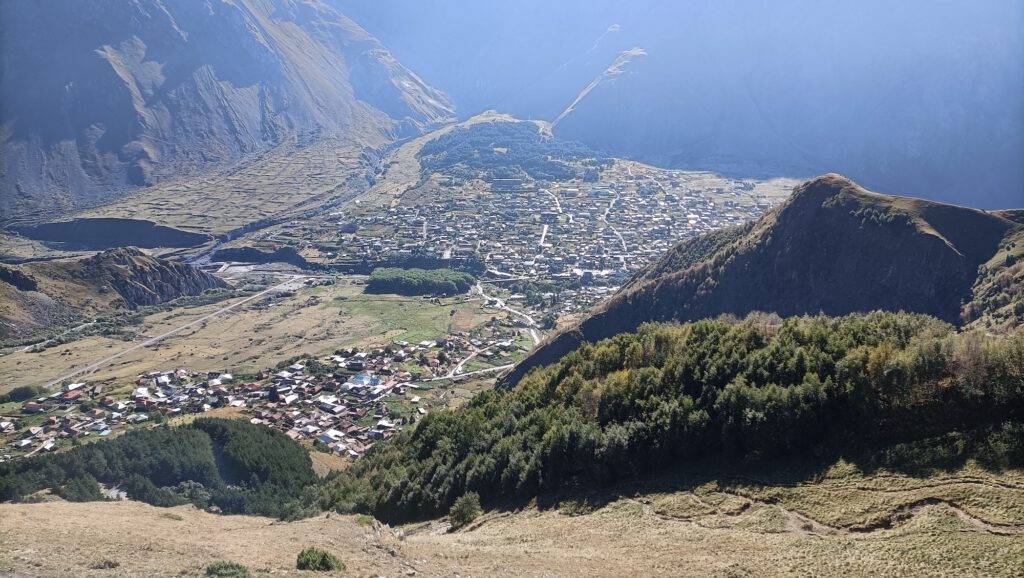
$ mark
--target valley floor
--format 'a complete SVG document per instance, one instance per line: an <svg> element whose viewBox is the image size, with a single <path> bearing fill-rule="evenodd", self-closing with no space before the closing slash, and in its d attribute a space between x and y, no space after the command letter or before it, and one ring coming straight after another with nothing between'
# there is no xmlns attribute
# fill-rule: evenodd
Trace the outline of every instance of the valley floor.
<svg viewBox="0 0 1024 578"><path fill-rule="evenodd" d="M488 513L464 530L453 533L440 521L392 529L363 517L327 515L289 523L249 516L218 516L187 507L161 509L135 502L0 504L0 572L20 576L200 576L208 563L223 559L244 563L258 576L293 574L296 553L310 544L330 550L347 563L347 576L882 576L1017 576L1024 561L1024 471L992 473L972 467L922 478L886 473L864 474L841 462L812 482L688 476L658 481L671 491L648 485L582 515L568 515L584 509L577 503L552 508Z"/></svg>

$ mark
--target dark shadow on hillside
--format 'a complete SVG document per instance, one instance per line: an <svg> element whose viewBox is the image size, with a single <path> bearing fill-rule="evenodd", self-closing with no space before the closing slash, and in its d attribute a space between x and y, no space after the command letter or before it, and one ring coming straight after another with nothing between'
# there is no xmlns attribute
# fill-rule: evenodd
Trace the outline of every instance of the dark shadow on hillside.
<svg viewBox="0 0 1024 578"><path fill-rule="evenodd" d="M555 491L544 492L534 500L514 499L489 503L488 507L515 511L533 505L542 510L558 509L570 514L596 510L620 500L661 493L693 492L710 483L723 492L748 493L775 488L789 488L822 482L836 465L844 462L853 466L857 475L895 474L924 480L937 475L955 473L972 462L994 475L1007 470L1024 468L1024 424L1013 422L971 431L947 433L943 435L850 452L842 450L834 442L831 448L823 446L803 455L761 460L723 457L700 459L674 465L665 469L636 472L628 478L603 487L595 487L576 480Z"/></svg>

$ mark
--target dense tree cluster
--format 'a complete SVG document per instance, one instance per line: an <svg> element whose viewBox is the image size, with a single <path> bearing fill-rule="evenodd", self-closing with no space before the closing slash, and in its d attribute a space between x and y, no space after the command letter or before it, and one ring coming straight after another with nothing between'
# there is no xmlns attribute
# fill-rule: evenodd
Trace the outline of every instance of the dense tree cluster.
<svg viewBox="0 0 1024 578"><path fill-rule="evenodd" d="M425 144L418 155L424 175L439 172L465 179L482 178L532 178L538 180L566 180L595 174L611 162L580 143L556 140L542 135L535 124L526 122L481 123L451 131ZM587 168L580 170L574 164L578 162Z"/></svg>
<svg viewBox="0 0 1024 578"><path fill-rule="evenodd" d="M170 506L188 503L229 513L259 514L282 517L295 516L302 493L316 481L307 451L279 431L239 420L199 419L189 425L132 431L112 440L79 446L63 453L41 455L0 465L0 500L21 500L47 487L70 501L102 500L99 483L124 490L131 498L160 506Z"/></svg>
<svg viewBox="0 0 1024 578"><path fill-rule="evenodd" d="M22 402L38 396L49 394L45 388L38 386L30 386L20 386L14 388L6 394L0 394L0 403L18 402Z"/></svg>
<svg viewBox="0 0 1024 578"><path fill-rule="evenodd" d="M485 391L459 410L431 412L416 428L378 445L363 459L321 489L321 506L347 511L364 511L391 522L441 515L462 495L476 491L484 502L535 496L567 486L582 487L604 484L698 458L724 455L737 462L888 446L898 442L994 428L1001 433L997 460L1024 461L1024 446L1018 425L1024 405L1024 331L1003 338L954 331L951 326L924 315L874 313L834 318L821 316L785 319L754 315L743 321L708 320L682 325L644 325L639 331L582 347L554 365L529 373L513 391Z"/></svg>
<svg viewBox="0 0 1024 578"><path fill-rule="evenodd" d="M307 547L297 555L296 569L303 570L323 572L344 571L346 567L344 563L334 555L324 550L314 547Z"/></svg>
<svg viewBox="0 0 1024 578"><path fill-rule="evenodd" d="M474 285L475 279L471 274L449 269L423 269L377 268L371 274L366 287L367 293L410 295L433 295L437 294L454 295L464 293Z"/></svg>

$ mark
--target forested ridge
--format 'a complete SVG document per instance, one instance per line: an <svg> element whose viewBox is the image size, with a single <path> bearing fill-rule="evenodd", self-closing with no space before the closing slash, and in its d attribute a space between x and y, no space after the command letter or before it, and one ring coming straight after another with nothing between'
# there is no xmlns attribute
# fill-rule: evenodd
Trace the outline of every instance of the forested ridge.
<svg viewBox="0 0 1024 578"><path fill-rule="evenodd" d="M743 321L707 320L681 325L644 325L636 332L582 347L555 364L532 372L513 390L485 391L460 410L431 412L417 427L375 447L366 457L322 488L321 507L364 512L395 522L442 515L460 495L476 491L486 503L522 500L567 488L593 488L712 456L744 464L783 457L869 454L902 441L958 436L959 448L995 467L1024 464L1024 414L1024 332L993 338L979 333L957 333L949 324L919 314L874 313L833 318L821 316L785 319L755 314ZM898 465L911 467L924 456L910 446L893 455Z"/></svg>
<svg viewBox="0 0 1024 578"><path fill-rule="evenodd" d="M286 517L294 515L302 492L316 481L307 451L280 432L244 421L203 418L184 426L135 430L117 438L79 446L63 453L39 455L20 461L0 464L0 500L24 500L36 492L48 488L69 501L103 500L99 484L119 488L132 498L159 506L171 506L189 503L227 513Z"/></svg>
<svg viewBox="0 0 1024 578"><path fill-rule="evenodd" d="M516 382L531 368L552 363L581 345L635 330L642 322L695 321L725 314L741 316L761 310L785 316L823 313L835 316L876 310L920 312L960 326L997 332L1024 324L1024 228L1002 214L868 191L842 175L825 174L796 187L790 197L754 222L682 241L636 275L626 285L581 320L540 345L503 380L506 386Z"/></svg>
<svg viewBox="0 0 1024 578"><path fill-rule="evenodd" d="M579 143L558 140L542 135L539 127L532 121L480 123L456 129L424 144L418 155L424 178L432 173L441 173L464 179L530 178L540 180L567 180L581 177L595 182L601 169L611 164L612 160Z"/></svg>

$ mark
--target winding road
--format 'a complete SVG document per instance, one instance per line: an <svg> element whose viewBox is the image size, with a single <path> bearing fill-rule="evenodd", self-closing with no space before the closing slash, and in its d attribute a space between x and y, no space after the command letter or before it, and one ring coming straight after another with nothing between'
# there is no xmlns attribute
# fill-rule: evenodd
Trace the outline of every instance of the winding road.
<svg viewBox="0 0 1024 578"><path fill-rule="evenodd" d="M302 276L292 276L288 280L261 291L176 328L133 345L101 360L71 372L45 384L44 387L49 388L82 374L94 371L129 353L154 344L168 337L178 333L188 328L202 323L229 311L239 306L259 298L269 293L280 289L288 285L298 282L302 282Z"/></svg>
<svg viewBox="0 0 1024 578"><path fill-rule="evenodd" d="M538 323L528 314L514 309L506 305L504 301L496 297L490 296L485 293L481 284L478 281L473 290L487 300L495 300L497 308L508 312L525 320L527 324L528 333L533 341L535 346L539 344L541 340L540 334L536 329Z"/></svg>

